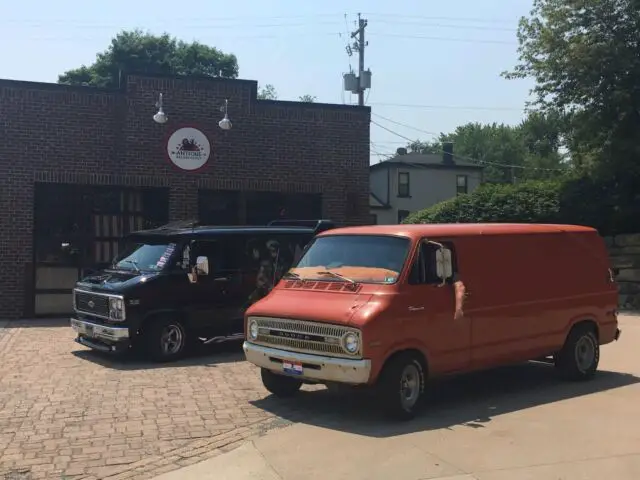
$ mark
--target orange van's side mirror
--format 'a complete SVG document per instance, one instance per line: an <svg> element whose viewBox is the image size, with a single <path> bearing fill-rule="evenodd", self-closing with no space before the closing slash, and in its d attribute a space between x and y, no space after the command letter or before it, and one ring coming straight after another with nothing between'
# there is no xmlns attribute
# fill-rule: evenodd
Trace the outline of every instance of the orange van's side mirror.
<svg viewBox="0 0 640 480"><path fill-rule="evenodd" d="M453 269L452 254L451 250L444 247L440 247L436 252L436 273L439 279L441 279L443 284L450 278L453 276Z"/></svg>

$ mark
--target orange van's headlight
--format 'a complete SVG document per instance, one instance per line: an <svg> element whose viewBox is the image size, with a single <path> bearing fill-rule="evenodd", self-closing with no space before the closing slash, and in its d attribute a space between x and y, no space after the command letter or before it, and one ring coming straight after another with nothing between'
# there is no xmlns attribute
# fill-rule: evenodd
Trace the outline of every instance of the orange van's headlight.
<svg viewBox="0 0 640 480"><path fill-rule="evenodd" d="M251 340L256 340L258 337L259 333L259 329L258 322L255 320L250 320L249 323L248 333Z"/></svg>
<svg viewBox="0 0 640 480"><path fill-rule="evenodd" d="M358 334L354 332L347 332L343 337L343 347L348 353L353 355L359 352L360 346L360 340Z"/></svg>

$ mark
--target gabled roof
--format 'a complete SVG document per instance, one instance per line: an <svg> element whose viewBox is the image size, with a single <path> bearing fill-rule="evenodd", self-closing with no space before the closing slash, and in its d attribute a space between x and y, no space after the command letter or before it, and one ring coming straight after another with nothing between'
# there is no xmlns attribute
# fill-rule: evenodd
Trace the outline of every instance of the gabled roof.
<svg viewBox="0 0 640 480"><path fill-rule="evenodd" d="M398 155L370 166L370 170L375 170L393 165L411 168L422 168L457 169L461 168L468 169L483 169L484 167L478 163L468 160L457 158L454 153L454 163L444 163L442 155L436 154L424 154L412 152L402 155Z"/></svg>

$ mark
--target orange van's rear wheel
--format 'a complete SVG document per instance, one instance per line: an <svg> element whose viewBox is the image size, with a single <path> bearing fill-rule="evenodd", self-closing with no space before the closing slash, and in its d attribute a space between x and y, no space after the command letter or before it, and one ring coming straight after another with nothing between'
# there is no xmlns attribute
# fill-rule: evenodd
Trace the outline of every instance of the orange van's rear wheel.
<svg viewBox="0 0 640 480"><path fill-rule="evenodd" d="M421 407L425 388L425 370L421 357L415 353L407 352L392 358L385 366L379 378L377 387L382 405L387 414L397 419L406 420L413 418Z"/></svg>
<svg viewBox="0 0 640 480"><path fill-rule="evenodd" d="M585 380L589 379L593 377L598 367L600 354L599 347L599 342L594 329L591 325L583 324L573 328L569 334L563 348L555 357L555 365L563 378L576 381Z"/></svg>

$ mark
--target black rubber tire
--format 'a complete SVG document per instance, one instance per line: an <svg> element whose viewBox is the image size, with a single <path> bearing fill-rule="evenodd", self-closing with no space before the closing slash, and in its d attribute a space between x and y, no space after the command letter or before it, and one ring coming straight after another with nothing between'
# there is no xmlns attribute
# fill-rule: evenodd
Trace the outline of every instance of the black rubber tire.
<svg viewBox="0 0 640 480"><path fill-rule="evenodd" d="M187 351L190 343L189 334L188 330L183 322L178 319L169 317L157 317L148 320L143 330L141 342L147 354L153 361L161 363L170 362L183 358ZM169 353L164 351L161 345L163 333L170 326L180 329L181 335L181 342L179 347L174 351Z"/></svg>
<svg viewBox="0 0 640 480"><path fill-rule="evenodd" d="M261 367L261 376L263 384L268 391L274 395L281 398L289 398L295 396L302 386L302 382L298 379L274 373L267 369Z"/></svg>
<svg viewBox="0 0 640 480"><path fill-rule="evenodd" d="M570 332L561 351L555 355L555 366L559 374L563 379L571 381L584 381L593 378L598 368L600 353L599 343L593 326L583 324L575 326ZM590 346L594 349L594 357L588 368L581 366L577 359L577 350L582 342L589 342Z"/></svg>
<svg viewBox="0 0 640 480"><path fill-rule="evenodd" d="M378 391L378 398L386 415L393 419L398 420L406 421L414 418L423 405L424 395L426 383L426 369L421 357L414 353L408 352L393 357L385 366L379 377L376 387ZM402 386L403 371L410 366L415 367L418 373L418 388L417 397L412 405L403 404L402 397L403 393Z"/></svg>

